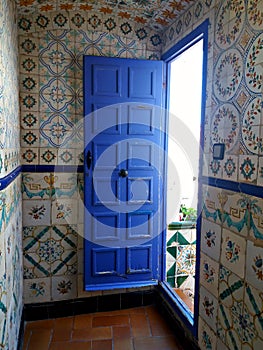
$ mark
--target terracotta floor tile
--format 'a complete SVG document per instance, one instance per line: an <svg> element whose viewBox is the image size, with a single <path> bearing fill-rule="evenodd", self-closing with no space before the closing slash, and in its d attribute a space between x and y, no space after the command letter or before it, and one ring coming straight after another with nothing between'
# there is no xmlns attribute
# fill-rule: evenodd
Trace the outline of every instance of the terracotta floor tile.
<svg viewBox="0 0 263 350"><path fill-rule="evenodd" d="M89 340L94 339L92 340L107 339L111 339L112 337L112 331L111 327L97 327L99 328L83 329L79 329L73 330L72 335L72 340Z"/></svg>
<svg viewBox="0 0 263 350"><path fill-rule="evenodd" d="M158 350L162 349L169 350L183 350L178 345L174 337L172 336L169 336L165 337L158 337L138 338L134 339L134 350Z"/></svg>
<svg viewBox="0 0 263 350"><path fill-rule="evenodd" d="M90 350L92 349L91 345L91 341L87 341L89 342L66 342L52 343L49 349L50 350Z"/></svg>
<svg viewBox="0 0 263 350"><path fill-rule="evenodd" d="M146 312L144 307L137 307L139 308L134 308L128 309L130 315L131 314L145 314L145 312Z"/></svg>
<svg viewBox="0 0 263 350"><path fill-rule="evenodd" d="M95 316L93 317L92 326L95 327L109 326L118 325L128 325L129 323L129 316L127 315L116 315L114 316Z"/></svg>
<svg viewBox="0 0 263 350"><path fill-rule="evenodd" d="M42 329L44 330L37 329L35 330L33 330L30 339L29 344L27 350L46 350L50 347L49 346L51 339L52 334L52 330Z"/></svg>
<svg viewBox="0 0 263 350"><path fill-rule="evenodd" d="M131 337L131 333L130 326L113 326L113 338L129 338Z"/></svg>
<svg viewBox="0 0 263 350"><path fill-rule="evenodd" d="M78 315L74 317L74 320L73 329L79 329L92 328L92 323L93 315L89 314L87 315Z"/></svg>
<svg viewBox="0 0 263 350"><path fill-rule="evenodd" d="M54 326L54 319L50 319L46 320L42 320L29 322L26 322L26 325L27 329L42 329L40 330L47 329L52 329Z"/></svg>
<svg viewBox="0 0 263 350"><path fill-rule="evenodd" d="M53 330L52 342L69 341L71 340L72 329L66 329L68 328L63 329L61 328L57 328Z"/></svg>
<svg viewBox="0 0 263 350"><path fill-rule="evenodd" d="M148 308L146 312L147 312L148 317L151 331L152 335L155 336L173 335L173 332L170 326L167 322L163 317L163 316L158 313L157 309L153 308Z"/></svg>
<svg viewBox="0 0 263 350"><path fill-rule="evenodd" d="M130 315L131 329L133 337L149 337L151 334L149 325L148 320L145 314L132 314Z"/></svg>
<svg viewBox="0 0 263 350"><path fill-rule="evenodd" d="M133 345L132 339L126 338L117 338L113 340L114 350L134 350Z"/></svg>
<svg viewBox="0 0 263 350"><path fill-rule="evenodd" d="M57 329L72 329L73 327L73 325L74 317L66 317L64 318L59 318L54 320L54 328Z"/></svg>
<svg viewBox="0 0 263 350"><path fill-rule="evenodd" d="M112 340L98 340L96 341L92 341L92 350L112 350Z"/></svg>

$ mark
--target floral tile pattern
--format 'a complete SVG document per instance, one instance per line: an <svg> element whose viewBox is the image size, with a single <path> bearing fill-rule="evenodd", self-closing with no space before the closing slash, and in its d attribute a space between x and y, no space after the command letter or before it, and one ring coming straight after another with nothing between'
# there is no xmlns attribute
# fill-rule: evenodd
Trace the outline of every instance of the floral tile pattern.
<svg viewBox="0 0 263 350"><path fill-rule="evenodd" d="M219 262L221 247L221 226L218 225L214 223L204 219L202 219L201 238L201 250L206 254L212 258Z"/></svg>
<svg viewBox="0 0 263 350"><path fill-rule="evenodd" d="M217 318L218 306L218 301L216 297L214 296L209 292L202 286L200 288L200 292L199 313L200 315L208 325L212 328L215 333L216 331Z"/></svg>
<svg viewBox="0 0 263 350"><path fill-rule="evenodd" d="M252 241L248 241L247 243L246 270L246 279L251 285L259 290L262 290L263 282L263 265L262 261L263 253L263 248L255 246Z"/></svg>
<svg viewBox="0 0 263 350"><path fill-rule="evenodd" d="M200 283L206 288L214 295L216 296L218 295L218 291L219 271L219 263L215 262L215 261L204 254L201 255L200 268Z"/></svg>
<svg viewBox="0 0 263 350"><path fill-rule="evenodd" d="M35 226L50 225L51 217L51 202L48 200L24 200L23 203L23 225L26 226Z"/></svg>

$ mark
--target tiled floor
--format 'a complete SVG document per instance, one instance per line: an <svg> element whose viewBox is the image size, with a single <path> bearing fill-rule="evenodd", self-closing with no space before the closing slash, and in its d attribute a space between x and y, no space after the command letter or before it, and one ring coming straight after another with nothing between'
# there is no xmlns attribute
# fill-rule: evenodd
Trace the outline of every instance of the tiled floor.
<svg viewBox="0 0 263 350"><path fill-rule="evenodd" d="M71 317L52 319L40 321L28 322L26 326L24 339L23 350L125 350L183 350L176 339L170 327L158 312L153 306L142 307L118 311L79 315Z"/></svg>

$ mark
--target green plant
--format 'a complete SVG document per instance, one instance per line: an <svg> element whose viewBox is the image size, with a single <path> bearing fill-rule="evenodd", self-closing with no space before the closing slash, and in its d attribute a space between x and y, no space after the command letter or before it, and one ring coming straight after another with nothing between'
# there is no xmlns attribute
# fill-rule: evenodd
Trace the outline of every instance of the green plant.
<svg viewBox="0 0 263 350"><path fill-rule="evenodd" d="M183 215L183 220L186 221L196 221L197 217L197 211L196 209L191 207L187 208L187 207L183 205L182 204L180 209Z"/></svg>

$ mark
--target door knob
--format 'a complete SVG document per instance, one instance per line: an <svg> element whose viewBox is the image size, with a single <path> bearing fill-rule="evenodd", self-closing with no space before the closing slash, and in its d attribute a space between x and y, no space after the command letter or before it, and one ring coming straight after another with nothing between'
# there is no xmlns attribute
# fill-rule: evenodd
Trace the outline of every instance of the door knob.
<svg viewBox="0 0 263 350"><path fill-rule="evenodd" d="M128 176L128 171L124 169L121 169L119 172L119 176L124 178Z"/></svg>

